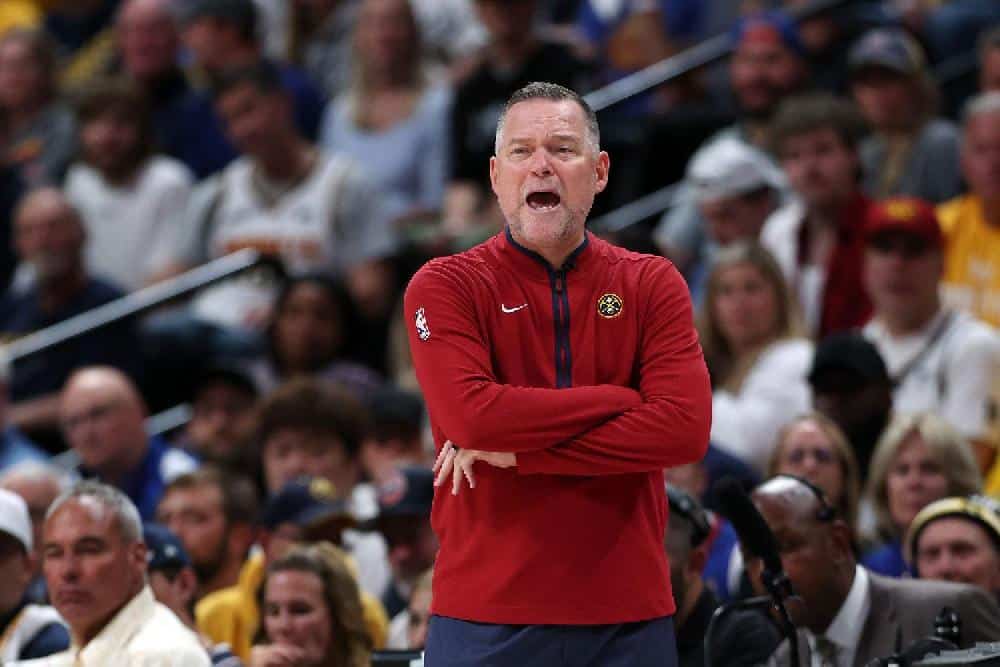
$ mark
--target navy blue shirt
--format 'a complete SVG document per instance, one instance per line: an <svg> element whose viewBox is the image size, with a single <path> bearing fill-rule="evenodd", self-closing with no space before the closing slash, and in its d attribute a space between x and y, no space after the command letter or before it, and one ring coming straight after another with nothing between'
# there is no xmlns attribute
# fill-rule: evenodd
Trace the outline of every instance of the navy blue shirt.
<svg viewBox="0 0 1000 667"><path fill-rule="evenodd" d="M142 461L121 480L119 487L135 504L143 520L150 521L154 519L157 507L168 482L179 475L193 471L197 466L197 461L187 453L170 446L161 436L153 436L149 438L146 454ZM82 478L100 477L81 465L78 470Z"/></svg>
<svg viewBox="0 0 1000 667"><path fill-rule="evenodd" d="M71 373L78 368L93 365L108 365L118 368L134 377L140 368L139 347L134 322L129 319L87 333L41 353L16 361L9 387L11 398L15 402L59 391ZM0 300L0 340L11 340L47 327L119 298L125 293L107 282L91 278L77 295L56 312L48 313L42 310L37 291L33 288L20 293L7 293Z"/></svg>
<svg viewBox="0 0 1000 667"><path fill-rule="evenodd" d="M209 92L192 90L178 104L173 122L157 129L165 133L165 148L168 153L183 162L201 179L222 169L239 154L228 140L223 123L216 113L212 96ZM302 70L286 65L277 65L285 89L292 99L295 124L304 137L311 141L316 139L325 104L322 94Z"/></svg>
<svg viewBox="0 0 1000 667"><path fill-rule="evenodd" d="M18 660L24 660L45 657L66 650L70 644L70 638L67 629L61 624L56 622L46 625L39 630L32 639L25 644L17 656ZM28 603L26 598L9 613L0 617L0 637L4 634L11 622L14 621Z"/></svg>

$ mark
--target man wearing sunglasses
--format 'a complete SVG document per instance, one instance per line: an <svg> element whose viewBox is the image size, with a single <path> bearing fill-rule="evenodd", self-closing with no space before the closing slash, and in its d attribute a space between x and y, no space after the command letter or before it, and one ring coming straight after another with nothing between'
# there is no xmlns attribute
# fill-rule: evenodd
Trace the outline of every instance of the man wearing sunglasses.
<svg viewBox="0 0 1000 667"><path fill-rule="evenodd" d="M973 442L982 441L977 448L981 464L986 466L993 454L984 437L991 377L1000 362L1000 340L988 326L966 313L943 306L939 296L939 286L943 270L943 239L934 209L927 202L910 198L893 198L882 202L871 209L865 226L866 252L863 265L865 286L873 302L874 314L863 333L878 349L885 362L894 386L893 397L894 409L899 412L933 411L943 417Z"/></svg>

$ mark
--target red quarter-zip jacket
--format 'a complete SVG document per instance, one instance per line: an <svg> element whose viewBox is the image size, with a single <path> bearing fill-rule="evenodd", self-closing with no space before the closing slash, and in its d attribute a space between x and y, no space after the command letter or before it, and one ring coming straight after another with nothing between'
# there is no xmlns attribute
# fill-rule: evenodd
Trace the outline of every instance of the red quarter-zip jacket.
<svg viewBox="0 0 1000 667"><path fill-rule="evenodd" d="M404 303L413 362L426 401L438 450L448 438L462 448L516 453L517 467L502 469L475 463L476 487L452 496L450 483L436 488L431 521L442 545L435 566L432 613L459 619L498 624L614 624L662 617L675 612L663 543L667 514L662 468L700 460L707 448L712 410L709 379L695 329L687 287L674 266L663 258L629 252L587 234L581 246L558 271L505 232L464 253L433 260L420 269L407 287Z"/></svg>

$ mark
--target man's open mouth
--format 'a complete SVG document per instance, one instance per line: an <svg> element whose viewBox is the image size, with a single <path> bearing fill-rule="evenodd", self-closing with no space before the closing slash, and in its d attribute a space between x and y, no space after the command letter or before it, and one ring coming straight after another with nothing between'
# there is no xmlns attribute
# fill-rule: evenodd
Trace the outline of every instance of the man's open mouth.
<svg viewBox="0 0 1000 667"><path fill-rule="evenodd" d="M553 209L560 205L561 199L557 193L545 191L531 192L526 198L527 205L534 210L541 211L545 211Z"/></svg>

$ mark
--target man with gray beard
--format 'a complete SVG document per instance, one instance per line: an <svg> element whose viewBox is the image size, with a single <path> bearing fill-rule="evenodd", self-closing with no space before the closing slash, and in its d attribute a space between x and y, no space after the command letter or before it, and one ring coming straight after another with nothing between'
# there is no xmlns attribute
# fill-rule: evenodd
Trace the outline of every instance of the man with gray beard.
<svg viewBox="0 0 1000 667"><path fill-rule="evenodd" d="M0 300L0 341L8 341L45 328L121 297L124 293L115 286L90 274L82 256L86 237L79 214L57 188L41 188L26 195L19 203L14 215L14 243L24 265L21 273L29 284L25 287L12 287ZM133 375L139 366L138 347L132 321L123 321L80 336L43 354L15 361L9 383L11 403L7 422L29 432L50 431L56 428L59 390L72 372L79 367L95 365L113 366Z"/></svg>

